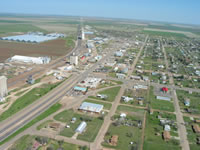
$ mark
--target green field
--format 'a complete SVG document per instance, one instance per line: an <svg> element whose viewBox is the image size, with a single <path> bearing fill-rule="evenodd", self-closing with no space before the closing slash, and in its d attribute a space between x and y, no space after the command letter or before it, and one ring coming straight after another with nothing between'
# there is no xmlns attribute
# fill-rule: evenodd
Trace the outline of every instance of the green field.
<svg viewBox="0 0 200 150"><path fill-rule="evenodd" d="M5 24L0 24L0 33L4 33L15 32L31 32L29 31L35 32L37 31L46 32L46 31L40 28L30 24L9 24L3 25Z"/></svg>
<svg viewBox="0 0 200 150"><path fill-rule="evenodd" d="M21 128L19 129L14 133L8 137L4 140L0 142L0 146L1 145L7 142L11 139L13 138L22 132L29 128L36 123L44 119L50 115L54 113L60 109L62 105L58 103L56 104L55 104L48 109L44 112L31 121Z"/></svg>
<svg viewBox="0 0 200 150"><path fill-rule="evenodd" d="M155 113L152 115L147 115L146 123L145 134L144 146L144 150L151 150L153 149L158 150L162 149L163 150L177 150L181 149L179 145L179 141L174 139L172 139L167 142L165 142L162 138L163 126L160 125L160 122L158 118L157 117L159 114L162 118L166 118L170 120L174 120L175 122L176 118L175 115L168 114L162 113L153 112ZM177 129L171 126L171 129L170 134L176 136L178 136L177 131ZM157 133L159 135L154 135Z"/></svg>
<svg viewBox="0 0 200 150"><path fill-rule="evenodd" d="M126 120L119 121L120 116L118 115L120 114L115 115L113 121L114 123L111 124L104 138L104 142L102 144L103 146L113 148L119 150L126 150L135 149L139 149L141 145L141 135L142 131L140 127L137 126L139 120L142 121L143 121L143 113L142 111L137 113L139 114L140 115L135 115L136 113L132 114L128 114L125 119ZM110 145L108 141L110 140L113 135L118 135L118 139L117 146L114 146ZM127 107L123 107L123 112L127 112L127 108L130 109L129 107L125 108ZM131 123L134 125L128 126L123 124L126 123ZM134 144L130 144L130 142L134 142ZM131 110L134 111L134 109Z"/></svg>
<svg viewBox="0 0 200 150"><path fill-rule="evenodd" d="M99 130L103 122L103 120L99 118L89 116L77 113L76 113L72 110L66 110L60 113L55 116L54 117L55 120L63 122L68 124L69 126L70 124L70 128L64 128L60 133L60 135L68 137L72 137L75 133L76 128L79 126L82 121L86 121L87 124L86 131L81 134L79 134L77 138L82 140L90 142L94 141L95 138L98 133ZM76 119L78 120L74 123L71 123L71 119L74 117L78 118Z"/></svg>
<svg viewBox="0 0 200 150"><path fill-rule="evenodd" d="M39 138L43 138L47 139L47 144L43 145L45 146L41 146L37 149L39 150L43 150L46 146L47 150L52 149L52 150L56 150L60 148L62 148L68 150L82 150L83 147L81 147L77 145L72 144L61 141L58 141L44 137L39 137ZM13 146L8 150L27 150L32 148L34 141L36 141L37 138L38 140L38 137L37 136L25 135L22 137L13 144ZM85 148L85 150L88 150L88 148Z"/></svg>
<svg viewBox="0 0 200 150"><path fill-rule="evenodd" d="M53 120L48 120L42 123L38 126L37 125L37 130L41 130L42 128L46 128L47 127L49 123L53 122Z"/></svg>
<svg viewBox="0 0 200 150"><path fill-rule="evenodd" d="M166 32L156 31L144 30L141 32L152 36L156 36L171 37L182 38L186 38L186 36L184 34L180 33Z"/></svg>
<svg viewBox="0 0 200 150"><path fill-rule="evenodd" d="M179 104L182 110L183 109L188 108L192 110L192 114L200 114L200 100L199 102L200 93L193 92L192 94L188 94L190 93L187 91L179 90L175 91L177 92L177 95L179 100ZM184 105L184 102L185 98L189 98L190 100L190 105L189 107Z"/></svg>
<svg viewBox="0 0 200 150"><path fill-rule="evenodd" d="M153 92L154 89L151 85L150 90L149 98L150 100L150 104L153 109L157 109L165 111L174 112L174 106L172 101L168 102L170 101L158 100L157 101L156 97Z"/></svg>
<svg viewBox="0 0 200 150"><path fill-rule="evenodd" d="M115 99L117 95L118 94L121 87L119 86L117 87L115 87L104 90L100 92L97 93L102 94L109 96L108 97L105 101L113 102ZM90 96L88 98L96 99L99 100L103 100L99 98L94 96Z"/></svg>
<svg viewBox="0 0 200 150"><path fill-rule="evenodd" d="M102 109L110 110L110 109L112 105L111 103L108 103L100 101L88 99L84 100L84 102L86 102L98 104L102 105L105 107Z"/></svg>
<svg viewBox="0 0 200 150"><path fill-rule="evenodd" d="M0 121L2 121L6 119L14 114L18 112L24 108L31 104L46 94L54 88L58 86L61 83L59 82L60 83L51 84L47 84L43 85L40 87L39 88L35 88L30 91L21 97L16 100L9 108L9 109L4 112L0 115Z"/></svg>
<svg viewBox="0 0 200 150"><path fill-rule="evenodd" d="M184 120L186 124L185 126L186 126L187 133L187 137L189 142L190 148L192 150L199 150L199 145L196 144L196 139L199 135L195 133L194 132L192 128L192 124L194 124L194 121L190 120L190 118L189 117L185 117L184 115Z"/></svg>

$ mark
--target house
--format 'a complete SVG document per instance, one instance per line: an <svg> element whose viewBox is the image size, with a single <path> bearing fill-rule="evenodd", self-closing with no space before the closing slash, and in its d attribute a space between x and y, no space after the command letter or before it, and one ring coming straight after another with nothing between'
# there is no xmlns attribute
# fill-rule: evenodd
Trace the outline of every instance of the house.
<svg viewBox="0 0 200 150"><path fill-rule="evenodd" d="M103 94L97 94L97 97L101 99L105 100L109 97L107 95Z"/></svg>
<svg viewBox="0 0 200 150"><path fill-rule="evenodd" d="M141 77L139 76L130 76L131 79L137 80L141 80Z"/></svg>
<svg viewBox="0 0 200 150"><path fill-rule="evenodd" d="M87 127L87 123L85 121L81 122L81 123L75 131L75 132L82 133L85 129Z"/></svg>
<svg viewBox="0 0 200 150"><path fill-rule="evenodd" d="M133 100L134 99L126 96L122 96L122 100L125 102L128 102Z"/></svg>
<svg viewBox="0 0 200 150"><path fill-rule="evenodd" d="M125 113L121 113L120 116L120 118L126 118L126 114Z"/></svg>
<svg viewBox="0 0 200 150"><path fill-rule="evenodd" d="M190 99L188 98L187 97L184 101L184 105L186 106L190 106Z"/></svg>
<svg viewBox="0 0 200 150"><path fill-rule="evenodd" d="M30 84L34 84L35 82L35 81L32 76L33 75L30 75L27 80L27 83Z"/></svg>
<svg viewBox="0 0 200 150"><path fill-rule="evenodd" d="M125 79L126 77L126 75L125 74L117 73L116 75L118 79Z"/></svg>
<svg viewBox="0 0 200 150"><path fill-rule="evenodd" d="M165 131L170 131L171 129L169 125L165 125L164 128Z"/></svg>
<svg viewBox="0 0 200 150"><path fill-rule="evenodd" d="M171 137L170 132L168 131L164 131L163 134L163 138L165 141L169 141Z"/></svg>
<svg viewBox="0 0 200 150"><path fill-rule="evenodd" d="M148 81L149 79L149 77L147 76L142 76L142 78L144 81Z"/></svg>
<svg viewBox="0 0 200 150"><path fill-rule="evenodd" d="M120 51L116 51L114 55L114 56L118 57L122 57L123 55L124 54Z"/></svg>
<svg viewBox="0 0 200 150"><path fill-rule="evenodd" d="M75 123L77 119L78 118L73 117L71 120L71 123Z"/></svg>
<svg viewBox="0 0 200 150"><path fill-rule="evenodd" d="M164 65L158 65L159 68L164 69Z"/></svg>
<svg viewBox="0 0 200 150"><path fill-rule="evenodd" d="M200 128L198 124L194 124L193 126L192 124L193 131L196 133L200 133Z"/></svg>
<svg viewBox="0 0 200 150"><path fill-rule="evenodd" d="M79 108L79 110L90 112L99 113L102 111L104 106L103 105L86 102L83 102Z"/></svg>
<svg viewBox="0 0 200 150"><path fill-rule="evenodd" d="M136 85L132 87L135 89L140 89L147 90L148 88L148 86L140 85Z"/></svg>
<svg viewBox="0 0 200 150"><path fill-rule="evenodd" d="M118 135L113 135L111 139L110 140L110 145L115 146L117 146L118 139Z"/></svg>

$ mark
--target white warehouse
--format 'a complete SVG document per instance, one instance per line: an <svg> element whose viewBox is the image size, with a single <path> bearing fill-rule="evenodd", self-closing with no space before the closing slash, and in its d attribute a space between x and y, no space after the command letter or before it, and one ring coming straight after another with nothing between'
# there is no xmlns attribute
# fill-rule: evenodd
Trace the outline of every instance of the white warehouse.
<svg viewBox="0 0 200 150"><path fill-rule="evenodd" d="M18 62L28 63L37 64L48 64L51 60L51 58L47 57L34 57L24 56L16 55L12 57L11 56L10 61L13 62L13 61Z"/></svg>

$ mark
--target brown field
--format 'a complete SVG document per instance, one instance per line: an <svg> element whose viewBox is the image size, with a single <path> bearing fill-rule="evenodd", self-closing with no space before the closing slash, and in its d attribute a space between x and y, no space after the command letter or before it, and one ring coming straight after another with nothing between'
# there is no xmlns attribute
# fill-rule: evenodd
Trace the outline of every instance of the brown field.
<svg viewBox="0 0 200 150"><path fill-rule="evenodd" d="M53 40L38 44L20 43L14 42L0 41L0 62L3 62L10 57L16 55L34 56L46 56L57 57L62 56L68 53L71 50L66 49L65 45L66 41L62 39L57 39L59 40Z"/></svg>

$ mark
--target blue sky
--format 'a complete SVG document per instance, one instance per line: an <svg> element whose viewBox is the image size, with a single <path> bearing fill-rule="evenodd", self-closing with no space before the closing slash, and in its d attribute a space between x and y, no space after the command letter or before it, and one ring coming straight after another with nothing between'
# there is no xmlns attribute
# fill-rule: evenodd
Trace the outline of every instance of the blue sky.
<svg viewBox="0 0 200 150"><path fill-rule="evenodd" d="M146 20L161 21L182 23L191 24L200 24L200 0L2 0L0 3L0 13L14 13L37 14L48 14L63 15L86 16L109 17L118 18L124 18Z"/></svg>

